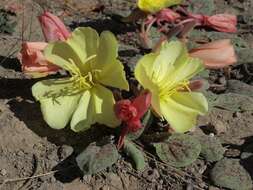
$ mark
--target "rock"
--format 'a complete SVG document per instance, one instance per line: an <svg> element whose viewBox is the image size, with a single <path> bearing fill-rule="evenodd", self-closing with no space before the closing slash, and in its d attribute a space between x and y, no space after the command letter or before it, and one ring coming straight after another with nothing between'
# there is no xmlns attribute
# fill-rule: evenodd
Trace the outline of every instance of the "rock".
<svg viewBox="0 0 253 190"><path fill-rule="evenodd" d="M225 157L230 157L231 159L231 157L235 158L240 156L241 153L239 149L232 148L228 148L230 149L227 149L225 153Z"/></svg>
<svg viewBox="0 0 253 190"><path fill-rule="evenodd" d="M220 120L217 119L212 121L212 126L213 124L215 134L219 135L220 134L225 133L227 131L228 125L224 122Z"/></svg>
<svg viewBox="0 0 253 190"><path fill-rule="evenodd" d="M196 138L200 141L201 145L201 153L200 153L206 160L210 162L214 162L222 159L224 154L225 150L222 145L218 138L214 137L216 136L201 135Z"/></svg>
<svg viewBox="0 0 253 190"><path fill-rule="evenodd" d="M66 145L62 145L58 150L58 155L61 160L67 158L68 157L72 154L74 150L73 151L73 147Z"/></svg>
<svg viewBox="0 0 253 190"><path fill-rule="evenodd" d="M241 155L241 159L247 159L251 157L253 157L253 143L251 144L250 144L247 146L246 147L243 151L243 153Z"/></svg>
<svg viewBox="0 0 253 190"><path fill-rule="evenodd" d="M211 171L211 178L215 185L222 187L227 188L234 190L249 190L253 188L251 178L247 171L240 164L240 160L238 159L226 159L226 158L216 163L214 167Z"/></svg>
<svg viewBox="0 0 253 190"><path fill-rule="evenodd" d="M3 176L5 176L7 173L6 169L2 169L1 171L0 169L0 174Z"/></svg>
<svg viewBox="0 0 253 190"><path fill-rule="evenodd" d="M115 190L119 189L123 189L123 185L119 176L113 173L109 173L107 176L107 180L109 185L114 185L109 188L110 189Z"/></svg>
<svg viewBox="0 0 253 190"><path fill-rule="evenodd" d="M160 175L157 169L155 169L149 170L151 169L144 171L143 173L143 177L149 181L150 182L154 182L158 181L158 180L160 176Z"/></svg>

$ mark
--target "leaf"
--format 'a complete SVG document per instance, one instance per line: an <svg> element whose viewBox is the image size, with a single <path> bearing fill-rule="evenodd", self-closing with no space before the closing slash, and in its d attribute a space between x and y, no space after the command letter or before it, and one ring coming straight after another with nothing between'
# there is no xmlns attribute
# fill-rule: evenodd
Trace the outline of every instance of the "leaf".
<svg viewBox="0 0 253 190"><path fill-rule="evenodd" d="M101 146L96 145L95 143L92 143L81 153L76 157L76 160L79 167L83 172L84 175L95 174L113 165L119 158L118 150L114 144L108 144Z"/></svg>
<svg viewBox="0 0 253 190"><path fill-rule="evenodd" d="M227 88L226 93L235 93L243 95L249 96L253 98L253 86L251 85L249 85L245 83L238 80L228 80L227 83Z"/></svg>
<svg viewBox="0 0 253 190"><path fill-rule="evenodd" d="M207 161L212 162L218 161L222 159L224 154L225 150L222 145L218 138L212 136L204 135L198 135L200 136L196 136L196 137L199 141L201 144L201 154Z"/></svg>
<svg viewBox="0 0 253 190"><path fill-rule="evenodd" d="M218 96L216 100L212 103L213 106L227 110L236 112L237 111L252 111L253 109L253 98L249 96L233 93L225 93L227 94L222 94Z"/></svg>
<svg viewBox="0 0 253 190"><path fill-rule="evenodd" d="M249 174L240 163L240 159L224 159L216 163L214 167L211 171L211 178L213 181L215 185L226 188L234 190L248 190L252 189L252 182L251 178Z"/></svg>
<svg viewBox="0 0 253 190"><path fill-rule="evenodd" d="M145 159L143 154L145 154L140 150L130 141L125 139L124 144L123 150L128 156L132 158L135 164L135 166L136 170L141 171L143 171L145 169L146 165Z"/></svg>
<svg viewBox="0 0 253 190"><path fill-rule="evenodd" d="M170 165L177 167L184 167L189 165L193 163L198 157L201 151L201 145L197 139L192 136L184 134L174 134L168 138L165 142L157 143L154 144L157 154L162 161Z"/></svg>

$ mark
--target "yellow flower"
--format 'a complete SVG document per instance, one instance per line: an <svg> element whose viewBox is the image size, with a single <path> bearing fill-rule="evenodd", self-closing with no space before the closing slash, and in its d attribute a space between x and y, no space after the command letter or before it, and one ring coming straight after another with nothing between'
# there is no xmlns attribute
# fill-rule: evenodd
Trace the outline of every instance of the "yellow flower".
<svg viewBox="0 0 253 190"><path fill-rule="evenodd" d="M204 95L198 92L192 92L189 88L189 79L191 78L203 69L203 63L198 59L189 57L186 47L180 41L173 41L169 43L165 41L158 52L145 55L138 63L135 70L135 77L144 88L150 90L152 94L152 106L156 113L168 121L173 129L177 132L185 132L187 131L196 125L196 118L198 114L203 115L208 111L208 104Z"/></svg>
<svg viewBox="0 0 253 190"><path fill-rule="evenodd" d="M163 9L164 8L179 4L183 1L181 0L138 0L138 5L139 9L141 9L143 11L153 13L157 12Z"/></svg>
<svg viewBox="0 0 253 190"><path fill-rule="evenodd" d="M41 104L41 109L45 120L50 127L57 129L63 128L70 122L71 129L77 132L88 129L92 124L97 123L105 124L110 127L116 127L119 123L114 113L113 107L115 102L112 92L106 86L128 90L128 83L126 79L122 63L117 59L118 53L118 45L114 36L111 32L105 31L99 36L97 32L90 28L77 28L71 35L69 39L63 42L55 42L48 45L44 52L46 59L52 63L66 70L70 73L70 77L46 80L36 83L32 88L33 95Z"/></svg>

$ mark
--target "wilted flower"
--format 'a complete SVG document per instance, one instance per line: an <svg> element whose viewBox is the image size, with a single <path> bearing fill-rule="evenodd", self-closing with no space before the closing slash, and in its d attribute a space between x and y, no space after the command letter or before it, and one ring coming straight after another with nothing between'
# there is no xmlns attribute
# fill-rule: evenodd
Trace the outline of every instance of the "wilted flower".
<svg viewBox="0 0 253 190"><path fill-rule="evenodd" d="M168 8L165 8L160 11L154 16L158 25L163 25L160 23L164 21L168 22L172 22L172 23L179 19L181 17L180 14L179 14L172 10Z"/></svg>
<svg viewBox="0 0 253 190"><path fill-rule="evenodd" d="M194 14L189 14L189 17L194 19L196 20L198 25L205 26L212 28L218 31L223 32L233 33L237 32L237 27L236 29L237 22L237 18L235 15L227 14L219 14L211 16L202 15Z"/></svg>
<svg viewBox="0 0 253 190"><path fill-rule="evenodd" d="M237 61L234 48L229 39L223 39L225 40L220 40L214 41L210 43L205 44L191 50L190 52L190 56L202 59L206 67L211 69L222 68L233 64Z"/></svg>
<svg viewBox="0 0 253 190"><path fill-rule="evenodd" d="M163 9L164 8L179 4L183 1L181 0L138 0L138 5L139 9L141 9L143 11L151 13L155 13Z"/></svg>
<svg viewBox="0 0 253 190"><path fill-rule="evenodd" d="M196 58L192 58L188 55L186 47L180 41L173 41L169 43L167 42L163 43L159 51L145 55L138 63L135 70L135 77L144 88L150 91L152 95L152 99L151 103L152 107L157 114L168 121L172 128L176 132L186 132L196 125L196 118L198 114L202 115L206 113L208 109L208 104L204 95L198 92L191 92L189 85L189 79L204 69L201 61Z"/></svg>
<svg viewBox="0 0 253 190"><path fill-rule="evenodd" d="M114 112L114 98L112 92L104 86L108 86L128 90L128 85L122 63L117 59L118 53L118 45L114 36L110 31L102 32L100 37L96 31L90 28L81 28L76 29L66 41L61 41L52 43L47 46L44 52L46 59L69 72L71 76L66 78L46 80L36 83L32 88L33 95L41 104L41 109L45 120L50 127L57 129L63 128L70 122L71 129L77 132L88 129L92 124L97 123L104 124L110 127L115 127L120 123Z"/></svg>
<svg viewBox="0 0 253 190"><path fill-rule="evenodd" d="M57 41L60 40L62 41L67 39L70 35L70 33L64 24L58 17L54 15L49 12L45 11L42 15L38 17L39 20L41 25L44 36L47 42Z"/></svg>
<svg viewBox="0 0 253 190"><path fill-rule="evenodd" d="M44 42L24 42L23 44L22 42L22 47L21 51L18 55L19 60L22 64L22 70L24 73L29 75L35 78L46 76L50 74L56 73L59 69L59 67L55 65L52 64L46 60L42 52L48 44Z"/></svg>
<svg viewBox="0 0 253 190"><path fill-rule="evenodd" d="M146 91L131 101L127 99L116 102L114 109L117 117L119 119L125 123L125 125L121 133L118 144L118 149L119 147L120 149L124 142L124 138L127 133L130 132L135 132L142 127L141 121L140 120L147 111L150 106L151 100L151 93L147 91Z"/></svg>

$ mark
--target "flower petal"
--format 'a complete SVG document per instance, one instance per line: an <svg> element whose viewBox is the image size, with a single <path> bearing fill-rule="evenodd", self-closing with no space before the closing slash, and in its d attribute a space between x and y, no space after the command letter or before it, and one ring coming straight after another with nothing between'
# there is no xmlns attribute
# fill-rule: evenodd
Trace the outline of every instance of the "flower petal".
<svg viewBox="0 0 253 190"><path fill-rule="evenodd" d="M82 60L79 56L70 45L66 42L56 42L52 43L49 43L49 44L44 51L45 58L52 63L68 71L70 71L69 65L74 64L80 69L82 68Z"/></svg>
<svg viewBox="0 0 253 190"><path fill-rule="evenodd" d="M72 48L76 53L82 61L83 64L87 58L93 55L95 55L97 54L99 39L98 33L93 29L89 27L79 27L72 32L71 36L67 41L67 42Z"/></svg>
<svg viewBox="0 0 253 190"><path fill-rule="evenodd" d="M41 109L43 116L44 119L51 128L57 129L61 129L65 127L68 123L71 117L77 106L80 96L78 93L77 95L69 96L62 96L55 99L51 98L45 99L40 100L41 105Z"/></svg>
<svg viewBox="0 0 253 190"><path fill-rule="evenodd" d="M164 117L170 124L173 129L177 132L185 132L187 131L196 125L196 119L198 114L202 115L206 113L208 109L208 105L207 101L204 96L200 93L192 92L176 92L176 93L170 96L161 100L161 110Z"/></svg>
<svg viewBox="0 0 253 190"><path fill-rule="evenodd" d="M79 103L72 117L71 124L71 129L76 132L83 131L89 129L94 122L93 119L94 115L94 111L91 98L91 93L88 89L87 91L85 91L80 99Z"/></svg>
<svg viewBox="0 0 253 190"><path fill-rule="evenodd" d="M53 79L45 80L38 82L32 86L32 93L34 97L38 100L50 98L56 98L60 96L74 95L76 93L73 87L73 84L70 78L65 78L61 79Z"/></svg>
<svg viewBox="0 0 253 190"><path fill-rule="evenodd" d="M92 90L92 99L94 106L95 112L96 114L94 120L99 123L102 124L106 125L109 127L115 127L119 125L121 123L120 122L116 117L115 113L114 112L114 107L115 101L112 92L106 88L100 85L96 85Z"/></svg>
<svg viewBox="0 0 253 190"><path fill-rule="evenodd" d="M100 35L100 39L98 52L97 59L96 63L92 64L92 68L95 69L102 71L97 75L97 80L103 84L109 86L127 90L129 90L128 82L127 81L125 77L124 67L123 66L121 62L117 60L118 52L118 45L115 37L111 32L107 31L105 31Z"/></svg>
<svg viewBox="0 0 253 190"><path fill-rule="evenodd" d="M142 94L141 94L132 101L132 106L134 106L137 110L137 114L136 118L140 119L147 111L149 109L151 102L151 97L152 97L150 92L148 91L146 91Z"/></svg>
<svg viewBox="0 0 253 190"><path fill-rule="evenodd" d="M155 61L157 57L157 54L151 53L142 57L138 62L135 68L135 77L142 86L144 86L145 89L149 89L152 93L152 89L153 89L156 87L151 79L152 79L152 75L153 71L152 69Z"/></svg>
<svg viewBox="0 0 253 190"><path fill-rule="evenodd" d="M124 68L121 62L115 59L116 60L113 60L109 63L105 65L102 71L102 72L97 74L97 80L103 84L109 86L121 89L128 90L129 90L129 86L125 76L125 73Z"/></svg>
<svg viewBox="0 0 253 190"><path fill-rule="evenodd" d="M103 69L104 67L109 64L118 57L118 45L117 41L115 37L112 33L108 31L105 31L101 33L99 41L99 45L96 64L93 65L94 69L104 70Z"/></svg>

